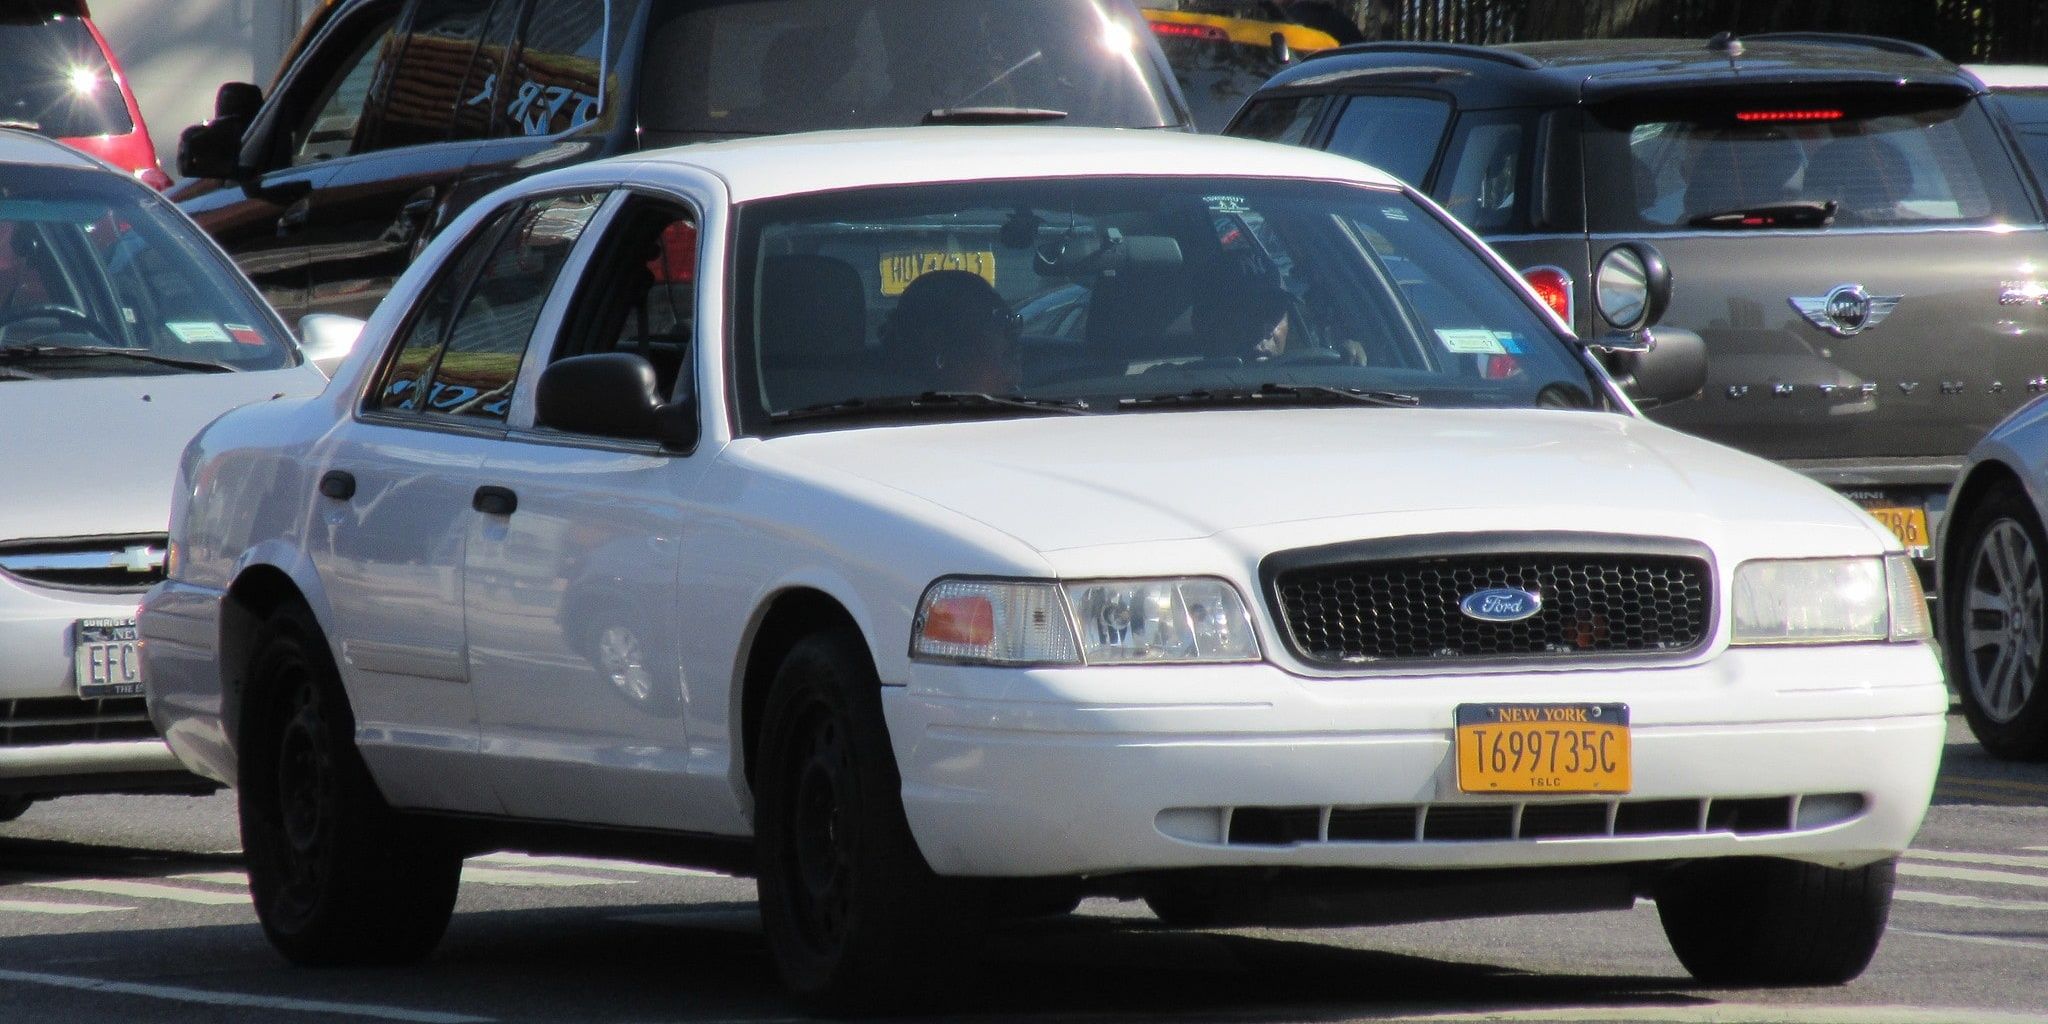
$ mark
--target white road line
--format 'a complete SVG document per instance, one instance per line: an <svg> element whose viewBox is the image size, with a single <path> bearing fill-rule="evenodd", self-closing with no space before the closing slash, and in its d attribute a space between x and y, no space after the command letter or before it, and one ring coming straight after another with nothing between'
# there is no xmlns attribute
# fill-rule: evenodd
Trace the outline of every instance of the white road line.
<svg viewBox="0 0 2048 1024"><path fill-rule="evenodd" d="M632 913L611 916L612 921L667 927L722 931L757 935L762 928L758 912L751 909L707 909L702 910Z"/></svg>
<svg viewBox="0 0 2048 1024"><path fill-rule="evenodd" d="M462 882L515 887L577 887L630 884L629 880L538 871L465 866L462 873Z"/></svg>
<svg viewBox="0 0 2048 1024"><path fill-rule="evenodd" d="M494 1024L494 1018L440 1012L424 1011L373 1004L358 1004L255 995L168 986L111 981L92 978L6 970L0 970L0 981L158 999L177 1002L328 1014L420 1024Z"/></svg>
<svg viewBox="0 0 2048 1024"><path fill-rule="evenodd" d="M1605 1021L1686 1024L1954 1024L1963 1020L1979 1024L2048 1024L2048 1016L1956 1008L1932 1008L1897 1006L1813 1007L1746 1004L1710 1003L1698 1005L1596 1006L1411 1015L1387 1020L1420 1024L1448 1024L1454 1022L1550 1021L1599 1022Z"/></svg>
<svg viewBox="0 0 2048 1024"><path fill-rule="evenodd" d="M15 912L67 916L112 911L130 911L136 908L129 907L89 904L57 903L16 900L0 900L0 912Z"/></svg>
<svg viewBox="0 0 2048 1024"><path fill-rule="evenodd" d="M1937 867L1913 863L1901 863L1898 868L1899 875L2024 886L2042 888L2048 888L2048 875L2038 876L1987 870Z"/></svg>
<svg viewBox="0 0 2048 1024"><path fill-rule="evenodd" d="M1981 936L1942 932L1935 932L1893 928L1888 928L1887 932L1921 937L1942 939L1959 942L2022 949L2048 951L2048 942L2036 942L1989 936Z"/></svg>
<svg viewBox="0 0 2048 1024"><path fill-rule="evenodd" d="M1896 900L1934 904L1969 909L2023 912L2048 912L2048 901L2006 900L1901 889L1894 892Z"/></svg>
<svg viewBox="0 0 2048 1024"><path fill-rule="evenodd" d="M222 871L224 872L203 872L179 874L168 876L171 880L199 882L203 883L246 887L249 883L246 872Z"/></svg>
<svg viewBox="0 0 2048 1024"><path fill-rule="evenodd" d="M1926 860L1963 863L1971 863L2009 867L2048 869L2048 856L2034 856L1925 850L1910 850L1903 856L1910 860Z"/></svg>
<svg viewBox="0 0 2048 1024"><path fill-rule="evenodd" d="M574 868L627 873L687 877L728 878L732 876L717 872L645 863L571 856L539 856L511 853L497 853L470 858L470 864L483 863L499 866L520 866Z"/></svg>
<svg viewBox="0 0 2048 1024"><path fill-rule="evenodd" d="M142 899L156 899L216 906L248 904L251 897L246 893L226 893L215 891L191 889L138 881L108 879L66 880L33 882L31 886L69 891L88 892Z"/></svg>

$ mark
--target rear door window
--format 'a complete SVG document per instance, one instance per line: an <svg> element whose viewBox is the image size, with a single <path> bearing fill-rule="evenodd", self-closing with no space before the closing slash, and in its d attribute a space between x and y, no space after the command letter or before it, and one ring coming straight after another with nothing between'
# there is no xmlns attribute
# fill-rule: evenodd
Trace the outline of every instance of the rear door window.
<svg viewBox="0 0 2048 1024"><path fill-rule="evenodd" d="M1529 151L1534 132L1531 111L1506 110L1469 113L1460 117L1435 182L1435 197L1451 214L1476 232L1484 234L1527 229L1529 190L1526 186L1533 160Z"/></svg>
<svg viewBox="0 0 2048 1024"><path fill-rule="evenodd" d="M1366 162L1420 188L1426 178L1451 117L1451 106L1442 99L1418 96L1364 95L1350 97L1336 123L1326 148L1333 152Z"/></svg>
<svg viewBox="0 0 2048 1024"><path fill-rule="evenodd" d="M493 0L422 0L415 9L385 100L376 149L447 141L460 103L464 74L474 60Z"/></svg>
<svg viewBox="0 0 2048 1024"><path fill-rule="evenodd" d="M2012 124L2035 181L2048 191L2048 89L1996 93L1992 99Z"/></svg>
<svg viewBox="0 0 2048 1024"><path fill-rule="evenodd" d="M1326 95L1291 96L1255 101L1248 105L1231 127L1229 135L1293 145L1308 144L1310 134L1321 114L1331 101L1331 97Z"/></svg>
<svg viewBox="0 0 2048 1024"><path fill-rule="evenodd" d="M517 57L509 75L509 86L501 97L512 133L530 136L547 136L565 132L596 120L610 101L608 54L624 26L615 23L613 0L537 0L524 28ZM674 69L654 61L667 74Z"/></svg>
<svg viewBox="0 0 2048 1024"><path fill-rule="evenodd" d="M1822 98L1702 106L1679 111L1597 110L1585 138L1591 227L1596 232L1761 228L1827 228L1985 225L2028 215L2022 187L1984 112L1974 103L1877 104Z"/></svg>
<svg viewBox="0 0 2048 1024"><path fill-rule="evenodd" d="M306 103L303 119L291 135L291 165L301 166L348 155L356 149L357 139L376 81L379 64L393 48L398 8L394 3L379 13L364 14L340 25L328 49L347 48L347 58L329 69L325 82L305 83L303 78L292 87L296 90L317 83L313 101Z"/></svg>

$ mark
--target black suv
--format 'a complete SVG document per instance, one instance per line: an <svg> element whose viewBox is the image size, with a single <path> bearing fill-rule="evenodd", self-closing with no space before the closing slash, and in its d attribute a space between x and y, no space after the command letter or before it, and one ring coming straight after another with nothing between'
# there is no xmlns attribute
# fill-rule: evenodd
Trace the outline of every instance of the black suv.
<svg viewBox="0 0 2048 1024"><path fill-rule="evenodd" d="M1320 53L1275 76L1237 113L1229 133L1311 146L1358 157L1418 185L1496 248L1583 337L1595 336L1593 277L1599 256L1619 241L1651 242L1667 260L1676 288L1657 337L1703 337L1711 367L1703 396L1654 409L1655 419L1768 457L1832 485L1871 510L1922 558L1965 451L2007 412L2048 389L2048 309L2013 297L2038 293L2048 271L2041 197L2019 168L2010 131L1986 104L1981 83L1929 50L1904 41L1826 34L1778 34L1737 39L1584 41L1492 47L1419 43L1370 43Z"/></svg>
<svg viewBox="0 0 2048 1024"><path fill-rule="evenodd" d="M290 323L311 310L366 317L436 229L482 194L520 177L571 163L677 143L813 129L936 123L1048 122L1117 127L1186 129L1191 121L1169 69L1131 0L336 0L322 10L265 99L253 84L223 85L215 119L185 132L173 198L225 247Z"/></svg>

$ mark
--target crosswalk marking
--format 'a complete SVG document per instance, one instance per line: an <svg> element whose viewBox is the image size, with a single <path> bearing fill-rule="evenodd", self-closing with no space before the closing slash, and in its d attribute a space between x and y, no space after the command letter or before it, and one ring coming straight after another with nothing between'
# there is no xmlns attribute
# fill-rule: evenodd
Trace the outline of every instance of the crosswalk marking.
<svg viewBox="0 0 2048 1024"><path fill-rule="evenodd" d="M471 858L470 864L482 863L513 868L518 866L572 868L629 873L685 877L705 877L726 878L731 876L718 872L645 863L572 856L541 856L511 853L497 853Z"/></svg>
<svg viewBox="0 0 2048 1024"><path fill-rule="evenodd" d="M70 916L112 911L129 911L135 909L130 907L88 904L59 903L19 900L0 900L0 912L14 912L66 916Z"/></svg>
<svg viewBox="0 0 2048 1024"><path fill-rule="evenodd" d="M1494 1009L1472 1012L1423 1013L1386 1018L1400 1024L1453 1024L1518 1021L1557 1022L1629 1022L1633 1024L1848 1024L1953 1024L1957 1021L1969 1021L1975 1024L2048 1024L2048 1016L2012 1012L1896 1006L1805 1007L1781 1004L1748 1004L1712 1002L1699 1005L1610 1005L1555 1007L1528 1010Z"/></svg>
<svg viewBox="0 0 2048 1024"><path fill-rule="evenodd" d="M109 879L69 879L28 883L35 887L146 899L166 900L204 905L220 906L250 903L248 893L228 893L206 890L200 890L140 881Z"/></svg>
<svg viewBox="0 0 2048 1024"><path fill-rule="evenodd" d="M2021 793L2048 794L2048 784L2009 779L1967 776L1940 777L1936 784L1943 785L1950 784L2006 790Z"/></svg>
<svg viewBox="0 0 2048 1024"><path fill-rule="evenodd" d="M627 880L531 870L521 870L471 866L465 866L462 873L462 882L515 887L573 887L630 884Z"/></svg>
<svg viewBox="0 0 2048 1024"><path fill-rule="evenodd" d="M199 882L203 883L244 887L248 886L248 878L245 872L222 871L220 872L204 872L177 874L167 877L173 880Z"/></svg>
<svg viewBox="0 0 2048 1024"><path fill-rule="evenodd" d="M2036 856L1929 850L1910 850L1904 855L1908 859L1981 864L2005 867L2034 868L2048 869L2048 856Z"/></svg>
<svg viewBox="0 0 2048 1024"><path fill-rule="evenodd" d="M1901 889L1895 891L1894 896L1896 900L1924 903L1968 909L2020 912L2035 912L2048 913L2048 901L2011 900Z"/></svg>
<svg viewBox="0 0 2048 1024"><path fill-rule="evenodd" d="M1899 874L1909 876L2024 886L2042 888L2048 888L2048 876L2037 876L1990 870L1939 867L1908 862L1900 865L1898 869Z"/></svg>
<svg viewBox="0 0 2048 1024"><path fill-rule="evenodd" d="M92 992L133 996L182 1003L311 1013L401 1022L405 1024L491 1024L493 1018L465 1014L422 1010L374 1004L354 1003L259 995L176 986L113 981L103 979L0 969L0 981Z"/></svg>
<svg viewBox="0 0 2048 1024"><path fill-rule="evenodd" d="M2030 941L1992 936L1974 935L1895 928L1888 928L1888 932L1919 937L1941 939L1958 942L2009 948L2048 951L2048 942Z"/></svg>

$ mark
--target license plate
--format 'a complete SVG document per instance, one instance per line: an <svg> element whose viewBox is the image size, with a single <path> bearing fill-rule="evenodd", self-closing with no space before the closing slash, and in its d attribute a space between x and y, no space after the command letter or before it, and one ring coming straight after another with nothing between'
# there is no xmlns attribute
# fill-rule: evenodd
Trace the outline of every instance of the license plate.
<svg viewBox="0 0 2048 1024"><path fill-rule="evenodd" d="M83 699L136 696L143 694L138 632L135 619L82 619L75 622L73 646L77 695Z"/></svg>
<svg viewBox="0 0 2048 1024"><path fill-rule="evenodd" d="M1904 546L1910 549L1924 549L1931 543L1926 513L1923 508L1907 506L1867 506L1866 511L1892 532Z"/></svg>
<svg viewBox="0 0 2048 1024"><path fill-rule="evenodd" d="M996 259L994 251L937 251L922 250L884 253L880 259L881 292L886 296L900 296L913 280L925 274L942 270L966 270L983 278L993 286L996 282Z"/></svg>
<svg viewBox="0 0 2048 1024"><path fill-rule="evenodd" d="M1457 777L1460 790L1469 793L1625 793L1631 788L1629 708L1621 703L1606 704L1464 704L1456 708Z"/></svg>

